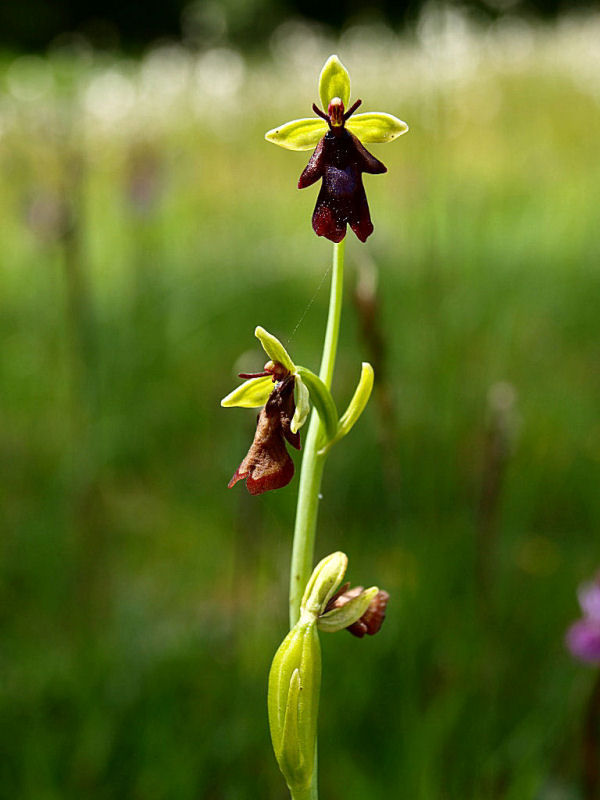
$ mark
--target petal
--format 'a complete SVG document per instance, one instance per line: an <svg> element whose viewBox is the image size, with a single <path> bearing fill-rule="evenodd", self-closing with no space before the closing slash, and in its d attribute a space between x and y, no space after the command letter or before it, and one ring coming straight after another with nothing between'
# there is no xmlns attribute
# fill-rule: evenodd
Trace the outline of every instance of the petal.
<svg viewBox="0 0 600 800"><path fill-rule="evenodd" d="M268 399L273 389L273 383L271 375L249 379L235 389L221 400L221 407L233 407L252 408L264 406Z"/></svg>
<svg viewBox="0 0 600 800"><path fill-rule="evenodd" d="M393 115L381 112L366 112L368 113L357 114L351 117L346 124L347 128L356 135L359 140L364 143L384 143L392 141L409 130L408 125Z"/></svg>
<svg viewBox="0 0 600 800"><path fill-rule="evenodd" d="M265 138L269 141L290 150L299 151L309 150L315 148L318 143L328 130L327 124L324 120L311 118L292 120L265 133Z"/></svg>
<svg viewBox="0 0 600 800"><path fill-rule="evenodd" d="M348 72L339 59L337 55L331 55L325 64L320 74L319 81L319 94L323 110L327 112L330 101L335 97L339 97L347 109L350 96L350 78Z"/></svg>
<svg viewBox="0 0 600 800"><path fill-rule="evenodd" d="M281 363L289 372L295 373L296 368L285 348L277 338L260 326L256 326L255 335L259 340L265 352L273 362Z"/></svg>
<svg viewBox="0 0 600 800"><path fill-rule="evenodd" d="M294 434L303 426L308 416L310 410L309 391L301 378L297 375L295 378L295 388L294 386L296 408L290 426L291 432Z"/></svg>

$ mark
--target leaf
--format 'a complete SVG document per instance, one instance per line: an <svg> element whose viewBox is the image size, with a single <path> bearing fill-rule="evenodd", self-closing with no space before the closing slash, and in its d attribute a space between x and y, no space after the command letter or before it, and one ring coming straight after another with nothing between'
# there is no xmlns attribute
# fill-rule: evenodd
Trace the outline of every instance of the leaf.
<svg viewBox="0 0 600 800"><path fill-rule="evenodd" d="M323 110L327 112L330 101L335 97L339 97L342 101L346 109L348 107L350 95L350 78L348 72L339 59L337 55L331 55L325 64L320 74L319 81L319 94Z"/></svg>
<svg viewBox="0 0 600 800"><path fill-rule="evenodd" d="M408 125L401 120L390 114L379 112L367 112L354 115L347 121L346 126L363 143L384 143L392 141L408 131Z"/></svg>
<svg viewBox="0 0 600 800"><path fill-rule="evenodd" d="M296 367L297 373L305 384L310 394L310 398L318 413L324 425L327 441L331 440L337 434L338 426L338 414L336 406L330 391L322 380L311 371L303 367Z"/></svg>
<svg viewBox="0 0 600 800"><path fill-rule="evenodd" d="M327 124L324 120L311 118L293 120L269 131L265 135L265 139L275 144L290 150L299 151L314 149L320 140L328 130Z"/></svg>
<svg viewBox="0 0 600 800"><path fill-rule="evenodd" d="M231 407L254 408L264 406L273 390L273 383L271 375L261 377L253 378L246 381L231 392L227 396L221 400L221 407Z"/></svg>
<svg viewBox="0 0 600 800"><path fill-rule="evenodd" d="M259 340L265 352L273 362L281 363L289 372L293 373L297 370L294 364L286 350L279 340L260 326L256 326L255 335Z"/></svg>

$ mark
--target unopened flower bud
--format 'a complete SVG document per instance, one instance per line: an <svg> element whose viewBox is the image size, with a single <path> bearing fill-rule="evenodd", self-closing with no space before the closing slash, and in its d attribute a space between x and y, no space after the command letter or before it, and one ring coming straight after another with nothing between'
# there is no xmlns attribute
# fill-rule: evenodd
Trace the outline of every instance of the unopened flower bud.
<svg viewBox="0 0 600 800"><path fill-rule="evenodd" d="M322 559L316 566L306 587L301 604L301 615L316 617L324 612L330 600L334 595L344 576L347 568L348 558L343 552L338 551Z"/></svg>

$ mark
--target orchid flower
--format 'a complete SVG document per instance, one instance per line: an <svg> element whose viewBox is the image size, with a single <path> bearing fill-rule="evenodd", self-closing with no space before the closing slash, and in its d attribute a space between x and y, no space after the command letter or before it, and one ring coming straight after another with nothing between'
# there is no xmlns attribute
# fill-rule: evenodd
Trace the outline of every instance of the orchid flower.
<svg viewBox="0 0 600 800"><path fill-rule="evenodd" d="M374 174L387 172L386 166L364 148L364 143L383 143L392 141L407 131L408 125L393 115L381 112L354 113L362 102L359 98L347 109L350 97L350 80L348 72L336 55L332 55L322 69L319 80L319 94L324 111L313 104L313 110L319 119L310 118L293 120L267 132L265 138L273 143L292 150L306 150L316 148L298 183L298 188L305 188L322 178L322 184L312 218L312 226L317 235L324 236L334 242L339 242L345 237L347 223L363 243L374 230L362 179L362 172Z"/></svg>

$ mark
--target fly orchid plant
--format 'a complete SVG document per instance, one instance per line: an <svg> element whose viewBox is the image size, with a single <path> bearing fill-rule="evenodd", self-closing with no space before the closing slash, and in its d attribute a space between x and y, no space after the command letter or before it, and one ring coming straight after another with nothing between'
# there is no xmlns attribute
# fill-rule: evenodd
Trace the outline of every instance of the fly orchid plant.
<svg viewBox="0 0 600 800"><path fill-rule="evenodd" d="M326 457L332 447L348 434L366 407L375 379L371 365L363 362L358 387L341 417L331 392L342 306L345 237L348 224L362 243L374 231L361 174L387 172L386 167L365 148L365 144L390 142L408 130L407 124L389 114L380 112L355 113L362 100L350 103L350 78L337 56L331 55L321 71L318 88L322 109L312 104L316 117L290 121L266 133L266 140L291 150L315 149L297 184L300 189L322 180L312 219L314 232L334 242L332 283L327 324L319 374L294 363L281 341L260 326L254 331L269 359L261 372L239 374L245 381L221 401L223 407L261 408L252 445L229 482L229 489L242 479L253 496L288 485L294 476L294 465L285 443L300 450L300 431L313 407L305 443L300 476L290 578L290 631L275 654L269 677L268 706L272 743L278 763L293 800L317 800L316 760L317 722L321 669L319 632L334 632L345 629L359 638L378 632L384 620L389 595L377 587L349 589L349 583L340 586L347 567L347 556L339 551L326 557L313 569L314 545L322 476Z"/></svg>

